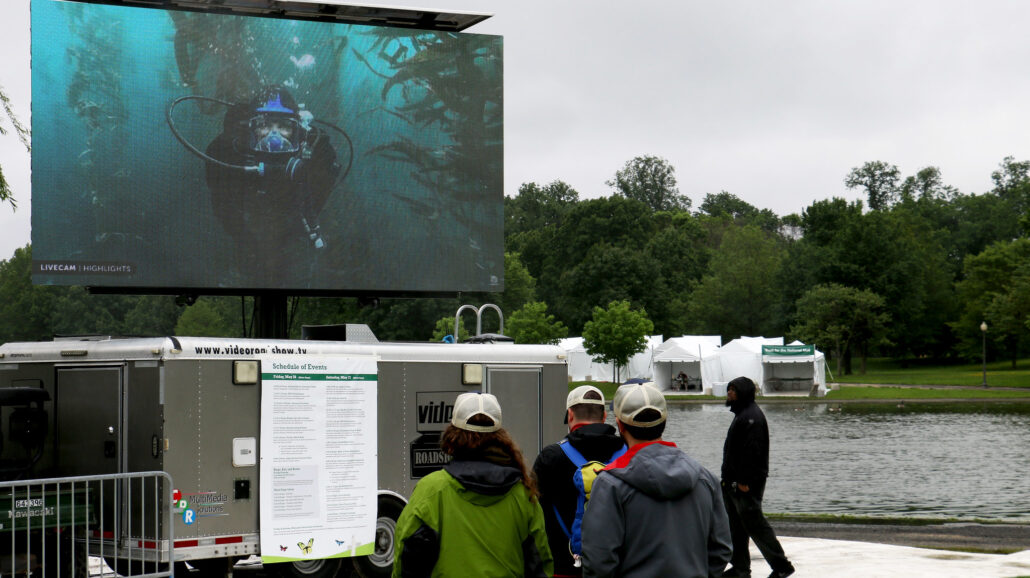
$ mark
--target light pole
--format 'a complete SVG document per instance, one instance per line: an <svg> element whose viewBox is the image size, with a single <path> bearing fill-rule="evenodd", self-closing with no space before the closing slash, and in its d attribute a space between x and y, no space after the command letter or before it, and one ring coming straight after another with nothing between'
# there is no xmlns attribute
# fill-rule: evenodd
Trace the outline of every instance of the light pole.
<svg viewBox="0 0 1030 578"><path fill-rule="evenodd" d="M983 359L982 372L983 377L981 386L985 388L988 387L986 377L986 334L988 327L984 320L980 325L980 329L982 333L982 361Z"/></svg>

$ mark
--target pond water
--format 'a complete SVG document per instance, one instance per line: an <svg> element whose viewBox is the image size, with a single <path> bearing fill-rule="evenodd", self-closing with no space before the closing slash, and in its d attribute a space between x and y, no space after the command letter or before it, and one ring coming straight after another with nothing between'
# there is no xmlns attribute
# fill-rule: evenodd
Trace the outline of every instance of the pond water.
<svg viewBox="0 0 1030 578"><path fill-rule="evenodd" d="M1010 403L960 404L908 403L901 407L891 404L799 404L761 403L769 423L771 440L770 471L764 502L766 512L973 518L1030 522L1030 494L1027 490L1027 476L1030 471L1030 404ZM733 415L725 405L670 405L669 421L664 439L674 442L719 476L723 442Z"/></svg>

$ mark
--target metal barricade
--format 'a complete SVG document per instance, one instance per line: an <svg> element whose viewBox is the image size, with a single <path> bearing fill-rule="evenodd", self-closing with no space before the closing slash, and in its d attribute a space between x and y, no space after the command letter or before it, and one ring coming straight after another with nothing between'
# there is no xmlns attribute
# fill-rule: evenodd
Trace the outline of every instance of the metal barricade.
<svg viewBox="0 0 1030 578"><path fill-rule="evenodd" d="M130 576L134 578L159 578L173 575L173 527L171 513L172 480L166 472L154 471L131 473L0 482L0 577L23 576L54 578L97 576Z"/></svg>

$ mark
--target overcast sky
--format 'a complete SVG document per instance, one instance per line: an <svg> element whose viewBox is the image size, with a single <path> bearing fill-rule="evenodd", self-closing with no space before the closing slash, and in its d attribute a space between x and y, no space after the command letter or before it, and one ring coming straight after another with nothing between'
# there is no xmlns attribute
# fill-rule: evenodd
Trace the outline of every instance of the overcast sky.
<svg viewBox="0 0 1030 578"><path fill-rule="evenodd" d="M990 174L1006 155L1030 160L1030 46L1024 29L1030 20L1030 2L1019 0L897 0L752 2L583 0L434 0L424 3L388 2L393 5L492 13L492 17L468 31L505 37L505 194L514 195L521 183L565 180L586 199L611 194L606 183L627 160L646 153L666 158L675 168L680 190L698 206L705 194L726 190L757 206L785 216L834 195L856 200L862 195L845 189L842 181L851 168L876 159L896 164L905 176L931 165L941 168L945 182L968 194L990 190ZM23 122L29 121L29 0L4 0L4 32L0 37L0 79ZM29 156L12 133L0 138L0 163L17 196L20 208L0 207L0 260L29 242L30 191Z"/></svg>

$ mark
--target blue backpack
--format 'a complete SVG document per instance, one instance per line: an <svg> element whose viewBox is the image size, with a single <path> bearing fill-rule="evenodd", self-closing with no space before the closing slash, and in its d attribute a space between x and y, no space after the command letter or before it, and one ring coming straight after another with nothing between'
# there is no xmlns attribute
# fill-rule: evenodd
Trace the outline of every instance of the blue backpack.
<svg viewBox="0 0 1030 578"><path fill-rule="evenodd" d="M565 439L559 442L559 446L576 468L573 477L573 483L578 491L577 504L575 515L571 529L567 528L556 505L553 506L558 524L570 541L570 550L573 556L576 568L580 566L580 558L582 551L582 541L581 532L582 520L586 505L589 499L593 483L597 476L606 465L619 458L627 451L627 447L624 445L613 453L606 463L595 461L589 461Z"/></svg>

